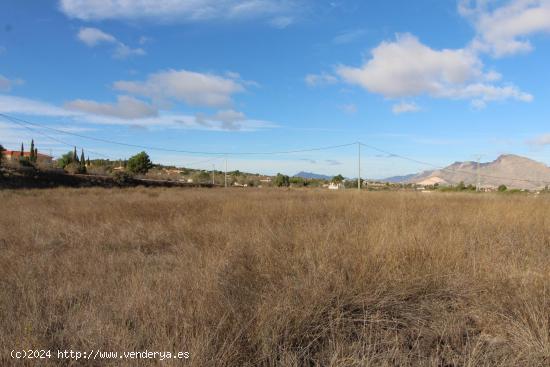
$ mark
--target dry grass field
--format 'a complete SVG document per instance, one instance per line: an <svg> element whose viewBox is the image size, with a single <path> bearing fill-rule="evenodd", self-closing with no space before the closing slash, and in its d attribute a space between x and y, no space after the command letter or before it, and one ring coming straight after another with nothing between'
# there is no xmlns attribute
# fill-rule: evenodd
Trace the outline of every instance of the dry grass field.
<svg viewBox="0 0 550 367"><path fill-rule="evenodd" d="M383 193L330 192L310 190L136 189L67 189L0 191L0 323L1 365L173 366L550 366L550 198L518 195ZM18 348L123 351L189 351L189 360L79 360L16 361L9 357L9 350Z"/></svg>

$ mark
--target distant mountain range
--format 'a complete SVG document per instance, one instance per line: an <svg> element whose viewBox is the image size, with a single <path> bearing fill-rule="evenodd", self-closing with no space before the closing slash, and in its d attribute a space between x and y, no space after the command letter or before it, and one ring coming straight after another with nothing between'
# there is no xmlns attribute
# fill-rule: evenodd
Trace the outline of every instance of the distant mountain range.
<svg viewBox="0 0 550 367"><path fill-rule="evenodd" d="M293 176L294 177L298 177L306 179L315 179L328 180L332 179L332 176L323 175L310 172L301 171Z"/></svg>
<svg viewBox="0 0 550 367"><path fill-rule="evenodd" d="M541 188L550 184L550 168L544 164L528 158L510 154L499 156L495 161L479 164L479 176L481 186L492 187L496 187L503 184L510 188L533 189ZM477 162L469 161L464 162L456 162L442 169L427 171L422 172L418 174L389 177L382 181L401 183L414 183L428 185L437 183L445 185L455 185L462 181L467 185L477 183Z"/></svg>

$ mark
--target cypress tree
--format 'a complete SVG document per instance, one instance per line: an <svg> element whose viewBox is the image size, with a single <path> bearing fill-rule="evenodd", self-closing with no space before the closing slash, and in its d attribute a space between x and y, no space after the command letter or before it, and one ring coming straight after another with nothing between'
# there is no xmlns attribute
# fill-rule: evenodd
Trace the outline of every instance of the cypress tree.
<svg viewBox="0 0 550 367"><path fill-rule="evenodd" d="M74 147L73 156L73 162L75 163L79 163L79 161L77 153L76 146Z"/></svg>
<svg viewBox="0 0 550 367"><path fill-rule="evenodd" d="M84 166L86 162L85 159L83 148L82 148L80 160L80 164L83 166Z"/></svg>
<svg viewBox="0 0 550 367"><path fill-rule="evenodd" d="M34 159L34 142L32 139L31 141L29 153L29 160L32 162Z"/></svg>
<svg viewBox="0 0 550 367"><path fill-rule="evenodd" d="M23 160L24 158L24 144L22 143L21 142L20 158L18 159Z"/></svg>
<svg viewBox="0 0 550 367"><path fill-rule="evenodd" d="M38 157L38 152L37 148L35 148L34 153L34 160L37 161Z"/></svg>
<svg viewBox="0 0 550 367"><path fill-rule="evenodd" d="M90 166L90 162L89 157L88 155L87 161L85 162L87 162L87 166Z"/></svg>
<svg viewBox="0 0 550 367"><path fill-rule="evenodd" d="M30 148L29 160L32 162L34 162L36 161L35 152L34 141L32 138Z"/></svg>

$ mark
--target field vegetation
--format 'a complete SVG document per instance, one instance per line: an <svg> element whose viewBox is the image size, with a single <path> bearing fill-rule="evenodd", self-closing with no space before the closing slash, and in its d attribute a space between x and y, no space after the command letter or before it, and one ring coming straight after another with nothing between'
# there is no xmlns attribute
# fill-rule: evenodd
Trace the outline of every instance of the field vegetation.
<svg viewBox="0 0 550 367"><path fill-rule="evenodd" d="M37 365L9 359L9 349L25 348L121 351L189 351L188 361L142 361L120 360L42 361L39 365L98 365L285 366L550 366L550 197L469 193L331 192L312 189L94 189L0 190L0 323L1 365Z"/></svg>

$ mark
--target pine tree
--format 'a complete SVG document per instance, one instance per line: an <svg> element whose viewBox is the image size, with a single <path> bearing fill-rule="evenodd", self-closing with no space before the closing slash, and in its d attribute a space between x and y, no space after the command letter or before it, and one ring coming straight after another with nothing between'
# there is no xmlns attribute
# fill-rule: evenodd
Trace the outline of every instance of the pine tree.
<svg viewBox="0 0 550 367"><path fill-rule="evenodd" d="M30 148L29 160L32 162L34 162L36 161L35 152L34 141L32 138Z"/></svg>
<svg viewBox="0 0 550 367"><path fill-rule="evenodd" d="M80 160L80 164L83 166L84 166L86 162L85 159L83 148L82 148Z"/></svg>
<svg viewBox="0 0 550 367"><path fill-rule="evenodd" d="M73 162L75 163L79 163L79 159L77 153L76 146L74 147L73 156Z"/></svg>

